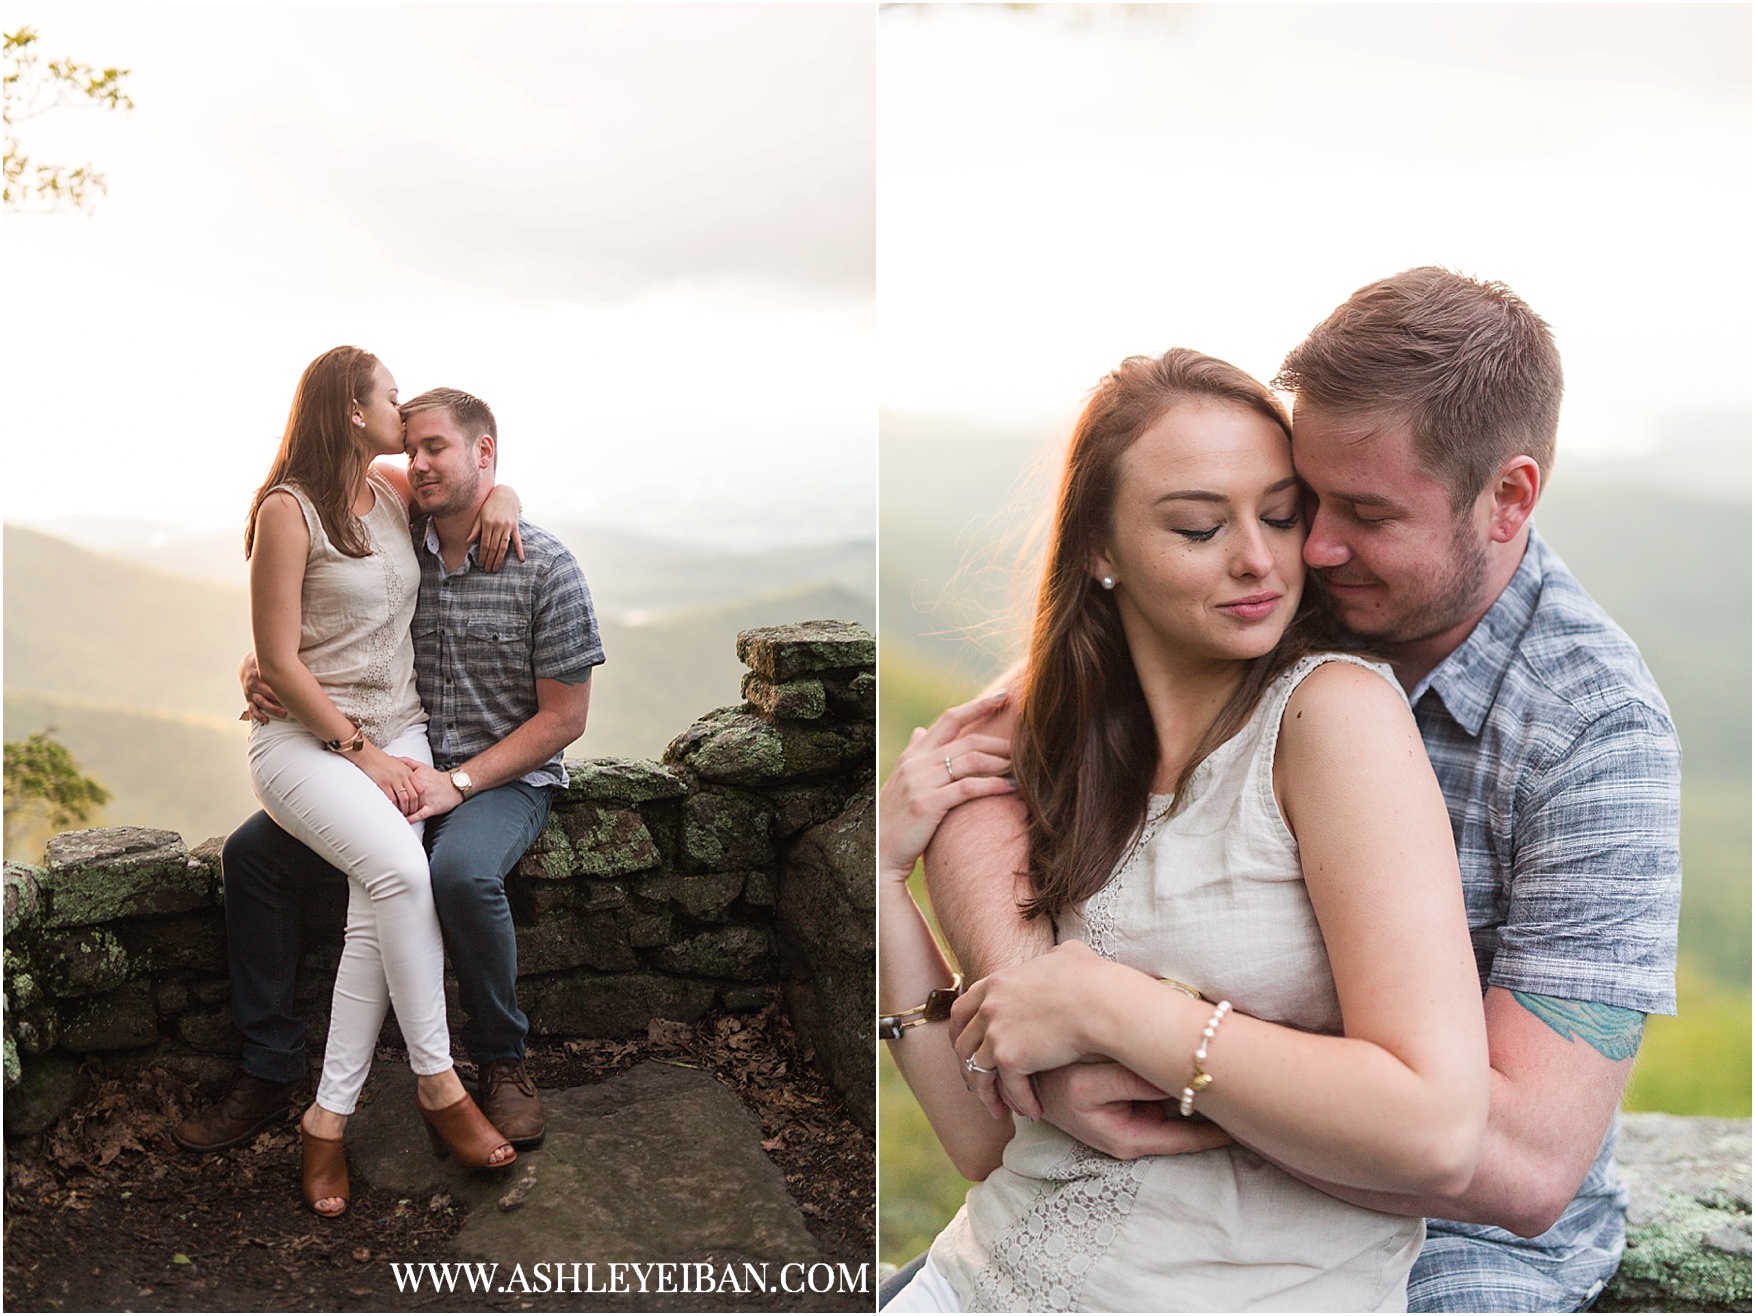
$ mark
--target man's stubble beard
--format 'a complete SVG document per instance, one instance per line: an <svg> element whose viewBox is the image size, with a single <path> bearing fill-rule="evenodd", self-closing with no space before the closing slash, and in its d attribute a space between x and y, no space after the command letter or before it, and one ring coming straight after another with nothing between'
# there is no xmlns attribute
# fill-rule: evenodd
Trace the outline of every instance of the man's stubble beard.
<svg viewBox="0 0 1755 1316"><path fill-rule="evenodd" d="M1471 532L1466 516L1455 521L1446 572L1439 585L1407 611L1369 630L1356 630L1348 625L1338 609L1334 612L1343 629L1356 638L1387 645L1413 644L1443 634L1461 624L1479 607L1482 586L1492 563L1487 547Z"/></svg>
<svg viewBox="0 0 1755 1316"><path fill-rule="evenodd" d="M432 520L448 517L470 509L473 505L479 493L483 474L478 470L474 478L467 487L460 485L453 486L441 503L430 508L423 508L423 514Z"/></svg>

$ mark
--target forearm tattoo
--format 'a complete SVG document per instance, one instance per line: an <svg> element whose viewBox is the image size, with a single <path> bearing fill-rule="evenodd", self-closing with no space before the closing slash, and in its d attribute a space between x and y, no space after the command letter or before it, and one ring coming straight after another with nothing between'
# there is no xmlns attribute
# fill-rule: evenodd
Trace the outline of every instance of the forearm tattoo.
<svg viewBox="0 0 1755 1316"><path fill-rule="evenodd" d="M1645 1015L1636 1010L1599 1003L1573 1000L1517 991L1511 993L1523 1007L1568 1041L1579 1037L1608 1059L1619 1061L1633 1058L1642 1038Z"/></svg>

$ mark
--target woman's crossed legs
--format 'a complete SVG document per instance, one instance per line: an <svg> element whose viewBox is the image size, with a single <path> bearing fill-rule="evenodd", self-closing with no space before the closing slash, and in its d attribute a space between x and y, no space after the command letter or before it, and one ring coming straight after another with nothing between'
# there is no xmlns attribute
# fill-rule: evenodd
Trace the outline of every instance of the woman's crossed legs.
<svg viewBox="0 0 1755 1316"><path fill-rule="evenodd" d="M285 830L348 875L350 893L345 945L338 969L317 1105L341 1117L352 1113L366 1078L386 1009L393 1005L416 1075L446 1075L452 1067L443 988L443 949L419 824L410 824L369 778L343 756L329 751L297 723L257 728L249 753L254 787L265 810ZM424 725L415 725L384 746L386 752L431 763Z"/></svg>

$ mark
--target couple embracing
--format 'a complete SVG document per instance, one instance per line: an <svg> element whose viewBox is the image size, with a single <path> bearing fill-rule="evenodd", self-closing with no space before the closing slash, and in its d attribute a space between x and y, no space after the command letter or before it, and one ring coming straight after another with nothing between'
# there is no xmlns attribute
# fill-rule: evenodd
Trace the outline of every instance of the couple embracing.
<svg viewBox="0 0 1755 1316"><path fill-rule="evenodd" d="M1620 1260L1626 1197L1613 1169L1614 1115L1648 1013L1672 1013L1679 865L1679 748L1665 704L1634 646L1587 595L1530 523L1553 464L1562 370L1548 326L1506 287L1424 267L1361 288L1289 354L1277 378L1293 407L1229 364L1186 350L1126 361L1096 387L1071 437L1026 660L1001 693L952 711L913 738L882 793L879 1030L954 1162L975 1183L963 1208L887 1297L887 1310L1578 1310L1594 1299ZM939 923L971 981L953 977L905 884L921 852Z"/></svg>
<svg viewBox="0 0 1755 1316"><path fill-rule="evenodd" d="M436 1152L471 1166L502 1169L543 1138L546 1118L523 1061L528 1022L516 1002L516 945L503 879L544 826L553 789L567 784L561 751L584 731L593 668L604 660L588 589L573 557L551 536L520 519L517 495L494 480L499 434L489 406L464 391L438 388L402 404L391 372L369 352L340 346L314 360L300 378L280 447L252 506L246 534L254 653L245 664L251 786L263 808L228 838L223 854L232 1010L245 1044L240 1070L221 1102L182 1121L172 1135L186 1150L215 1151L242 1143L284 1115L306 1071L303 1024L293 1007L302 896L329 866L345 873L350 896L317 1097L301 1118L304 1200L320 1216L342 1215L351 1197L342 1134L365 1083L386 1011L393 1006L417 1081L417 1103ZM478 1108L453 1067L442 975L449 948L467 1018L462 1038L480 1076Z"/></svg>

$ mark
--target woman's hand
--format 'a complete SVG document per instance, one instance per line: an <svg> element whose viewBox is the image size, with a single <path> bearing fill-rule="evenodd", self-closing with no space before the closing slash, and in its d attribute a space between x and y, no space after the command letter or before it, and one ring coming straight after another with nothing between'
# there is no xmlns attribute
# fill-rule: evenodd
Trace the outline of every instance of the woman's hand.
<svg viewBox="0 0 1755 1316"><path fill-rule="evenodd" d="M368 740L360 752L348 756L385 794L405 817L417 812L421 806L420 794L414 772L406 762L389 754Z"/></svg>
<svg viewBox="0 0 1755 1316"><path fill-rule="evenodd" d="M1092 1031L1104 1008L1140 982L1151 982L1142 973L1099 956L1080 941L1060 943L1048 953L985 978L968 989L952 1008L951 1023L955 1050L968 1069L970 1062L997 1074L1000 1095L991 1096L982 1084L981 1099L996 1116L1007 1105L1034 1121L1043 1110L1028 1076L1082 1061L1108 1058L1102 1051L1103 1041Z"/></svg>
<svg viewBox="0 0 1755 1316"><path fill-rule="evenodd" d="M521 507L520 500L511 486L502 484L492 490L485 501L471 530L468 542L477 544L477 560L482 569L490 573L496 572L502 564L509 545L522 563L525 559L518 524Z"/></svg>
<svg viewBox="0 0 1755 1316"><path fill-rule="evenodd" d="M926 729L916 728L880 793L879 852L881 877L906 882L945 815L960 803L982 796L1014 792L1015 784L1005 775L1011 768L1010 741L1000 736L970 732L969 728L1000 711L1009 697L1002 691L947 710Z"/></svg>

